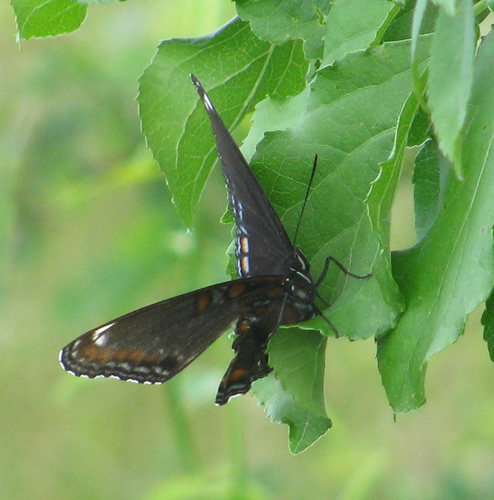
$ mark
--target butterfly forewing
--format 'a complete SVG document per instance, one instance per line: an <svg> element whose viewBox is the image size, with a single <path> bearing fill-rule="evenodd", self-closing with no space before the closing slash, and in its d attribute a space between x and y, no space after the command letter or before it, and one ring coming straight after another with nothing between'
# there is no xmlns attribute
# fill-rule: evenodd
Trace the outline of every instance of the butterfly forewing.
<svg viewBox="0 0 494 500"><path fill-rule="evenodd" d="M195 76L191 75L192 80L198 91L210 119L224 176L228 187L232 211L235 219L237 235L236 240L236 246L237 268L239 275L244 277L271 274L287 274L289 270L288 260L294 249L279 218L248 164L201 84Z"/></svg>
<svg viewBox="0 0 494 500"><path fill-rule="evenodd" d="M236 319L250 315L260 302L281 300L284 295L283 278L278 276L237 280L211 286L150 305L109 322L84 334L73 341L62 350L60 360L64 368L78 376L97 377L112 377L144 383L162 383L179 373L220 336Z"/></svg>

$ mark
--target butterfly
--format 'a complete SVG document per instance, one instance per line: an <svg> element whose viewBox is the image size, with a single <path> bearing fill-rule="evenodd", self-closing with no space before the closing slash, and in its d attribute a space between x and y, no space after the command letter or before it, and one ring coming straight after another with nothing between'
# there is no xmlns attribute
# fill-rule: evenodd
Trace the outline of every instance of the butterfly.
<svg viewBox="0 0 494 500"><path fill-rule="evenodd" d="M109 377L149 384L162 383L175 376L193 361L227 329L235 323L234 357L220 383L215 403L223 406L233 396L247 393L254 381L265 376L271 371L266 350L269 339L280 325L293 324L308 320L321 313L315 304L319 279L316 284L311 275L309 263L302 251L293 245L273 207L198 79L190 75L210 120L236 226L235 253L239 279L210 286L149 305L120 317L89 331L71 342L61 350L60 359L63 368L76 376L97 377ZM327 258L324 273L332 258ZM347 271L335 261L349 275L362 278Z"/></svg>

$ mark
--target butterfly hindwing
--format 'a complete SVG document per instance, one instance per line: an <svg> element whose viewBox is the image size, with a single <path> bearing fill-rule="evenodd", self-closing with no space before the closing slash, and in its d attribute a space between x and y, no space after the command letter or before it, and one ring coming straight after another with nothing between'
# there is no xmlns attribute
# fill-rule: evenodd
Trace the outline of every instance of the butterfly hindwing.
<svg viewBox="0 0 494 500"><path fill-rule="evenodd" d="M179 373L210 345L234 322L240 318L250 316L262 303L281 300L285 293L282 277L266 277L242 279L211 286L162 301L127 314L90 331L75 339L62 350L60 360L64 368L78 376L97 377L112 377L144 383L162 383Z"/></svg>

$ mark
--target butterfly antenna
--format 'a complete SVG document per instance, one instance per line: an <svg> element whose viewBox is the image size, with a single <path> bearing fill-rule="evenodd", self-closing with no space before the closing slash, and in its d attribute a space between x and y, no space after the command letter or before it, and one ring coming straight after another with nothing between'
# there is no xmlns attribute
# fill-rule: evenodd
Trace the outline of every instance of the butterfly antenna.
<svg viewBox="0 0 494 500"><path fill-rule="evenodd" d="M295 234L293 240L293 245L295 246L296 241L301 221L304 213L308 198L315 174L316 168L317 167L318 155L316 154L314 158L314 160L310 178L309 181L304 200L295 232Z"/></svg>

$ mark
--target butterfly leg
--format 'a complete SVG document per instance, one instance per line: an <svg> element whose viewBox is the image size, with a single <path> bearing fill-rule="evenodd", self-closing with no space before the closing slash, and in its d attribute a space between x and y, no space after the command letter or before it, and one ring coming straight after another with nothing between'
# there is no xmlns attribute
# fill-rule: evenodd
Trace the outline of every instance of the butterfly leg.
<svg viewBox="0 0 494 500"><path fill-rule="evenodd" d="M373 276L373 273L369 273L365 275L359 275L352 273L345 268L338 260L331 256L328 256L325 261L324 267L315 285L316 289L320 285L325 278L327 274L330 263L333 262L338 266L343 273L354 278L359 279L367 279Z"/></svg>
<svg viewBox="0 0 494 500"><path fill-rule="evenodd" d="M338 260L331 256L328 256L325 261L325 264L320 276L315 284L316 289L322 282L325 278L327 274L330 263L333 262L338 266L343 273L351 277L358 279L367 279L373 276L373 273L369 273L366 275L359 275L349 272ZM333 330L337 339L339 337L339 333L337 329L333 323L324 315L320 309L316 308L316 313L325 320L328 324ZM328 307L331 305L316 291L316 296Z"/></svg>

